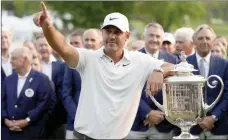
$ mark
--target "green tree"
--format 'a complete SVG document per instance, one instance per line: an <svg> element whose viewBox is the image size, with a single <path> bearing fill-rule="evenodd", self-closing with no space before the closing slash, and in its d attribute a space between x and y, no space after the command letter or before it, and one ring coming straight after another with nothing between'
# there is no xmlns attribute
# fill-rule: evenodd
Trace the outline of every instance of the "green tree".
<svg viewBox="0 0 228 140"><path fill-rule="evenodd" d="M85 1L70 1L64 2L66 1L61 1L55 2L49 1L45 3L47 3L49 7L50 7L57 12L58 15L64 22L66 26L68 23L72 23L75 27L82 28L99 28L103 20L105 15L112 12L120 12L126 15L127 17L130 13L131 14L133 6L133 2L113 1L108 1L110 2L104 1L89 1L91 2ZM64 14L68 13L72 15L72 19L68 19L64 18Z"/></svg>
<svg viewBox="0 0 228 140"><path fill-rule="evenodd" d="M168 1L170 2L165 1L161 2L153 1L149 2L145 1L140 1L135 3L134 16L136 18L143 21L144 23L153 22L157 22L161 24L166 31L169 31L172 26L179 26L183 25L184 21L184 18L186 15L189 16L190 20L196 20L201 18L205 16L205 11L204 4L201 2L186 2Z"/></svg>
<svg viewBox="0 0 228 140"><path fill-rule="evenodd" d="M17 17L21 17L32 14L40 10L39 3L41 2L36 1L38 2L32 1L2 1L2 8L5 10L12 11Z"/></svg>

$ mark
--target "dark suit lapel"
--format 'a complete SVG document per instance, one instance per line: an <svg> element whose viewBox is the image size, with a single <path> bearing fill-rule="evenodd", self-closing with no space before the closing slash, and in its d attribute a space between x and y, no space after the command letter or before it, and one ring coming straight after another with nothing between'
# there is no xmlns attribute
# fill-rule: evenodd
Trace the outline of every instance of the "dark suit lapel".
<svg viewBox="0 0 228 140"><path fill-rule="evenodd" d="M19 99L18 97L19 100L23 95L24 97L25 90L28 89L34 79L34 72L31 68L31 70L29 74L23 87L19 95Z"/></svg>
<svg viewBox="0 0 228 140"><path fill-rule="evenodd" d="M57 66L57 62L52 62L52 79L50 80L55 81L54 79L56 75Z"/></svg>
<svg viewBox="0 0 228 140"><path fill-rule="evenodd" d="M11 84L12 91L12 94L13 102L16 102L18 98L17 97L17 90L18 78L18 74L17 73L13 73L13 77L15 77L13 79L15 80L11 81L12 86Z"/></svg>
<svg viewBox="0 0 228 140"><path fill-rule="evenodd" d="M145 48L144 48L140 50L139 51L146 54Z"/></svg>
<svg viewBox="0 0 228 140"><path fill-rule="evenodd" d="M218 60L216 63L216 58L213 54L212 56L211 54L209 67L209 71L208 75L210 75L215 74L215 70L220 67L217 67L219 62Z"/></svg>
<svg viewBox="0 0 228 140"><path fill-rule="evenodd" d="M194 71L193 74L198 75L200 75L200 71L198 67L197 58L196 60L196 56L195 53L192 57L192 65L195 67L193 68L199 71Z"/></svg>

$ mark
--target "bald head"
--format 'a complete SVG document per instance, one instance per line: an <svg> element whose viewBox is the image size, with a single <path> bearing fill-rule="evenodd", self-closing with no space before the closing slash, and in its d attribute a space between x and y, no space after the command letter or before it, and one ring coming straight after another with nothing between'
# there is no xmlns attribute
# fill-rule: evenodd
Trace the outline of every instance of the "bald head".
<svg viewBox="0 0 228 140"><path fill-rule="evenodd" d="M28 58L29 62L31 62L32 58L32 52L26 47L17 47L19 48L14 48L11 53L11 57L19 57L20 56Z"/></svg>
<svg viewBox="0 0 228 140"><path fill-rule="evenodd" d="M85 48L95 50L99 49L102 45L102 34L100 30L98 29L89 29L85 31L83 35L83 40Z"/></svg>

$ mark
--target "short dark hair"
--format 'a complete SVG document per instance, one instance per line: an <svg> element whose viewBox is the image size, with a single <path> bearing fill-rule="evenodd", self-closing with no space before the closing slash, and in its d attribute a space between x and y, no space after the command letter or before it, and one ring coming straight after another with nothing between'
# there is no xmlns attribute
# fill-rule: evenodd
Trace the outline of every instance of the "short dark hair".
<svg viewBox="0 0 228 140"><path fill-rule="evenodd" d="M70 35L70 37L77 36L81 36L82 37L85 30L83 29L75 29L77 30L73 30Z"/></svg>

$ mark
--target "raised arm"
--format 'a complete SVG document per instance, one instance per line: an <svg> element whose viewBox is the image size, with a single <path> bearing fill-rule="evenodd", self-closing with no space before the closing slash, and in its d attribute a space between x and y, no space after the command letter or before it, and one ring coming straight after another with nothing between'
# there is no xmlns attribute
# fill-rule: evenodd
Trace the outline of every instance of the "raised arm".
<svg viewBox="0 0 228 140"><path fill-rule="evenodd" d="M66 42L65 38L60 32L56 30L54 26L51 24L50 17L48 14L47 8L43 2L41 2L42 11L35 14L35 16L33 20L35 24L39 27L42 27L42 29L47 40L50 46L62 57L69 66L73 68L77 66L79 58L79 54L77 50L72 46Z"/></svg>

